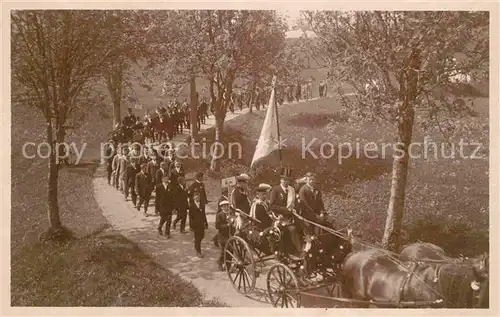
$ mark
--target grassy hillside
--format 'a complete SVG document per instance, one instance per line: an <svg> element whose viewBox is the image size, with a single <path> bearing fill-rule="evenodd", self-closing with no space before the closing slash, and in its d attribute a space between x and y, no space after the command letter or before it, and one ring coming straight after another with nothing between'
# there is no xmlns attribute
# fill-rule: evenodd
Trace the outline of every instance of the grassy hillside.
<svg viewBox="0 0 500 317"><path fill-rule="evenodd" d="M357 128L340 111L340 105L336 99L331 98L293 105L283 106L279 109L281 135L286 138L283 154L284 164L293 168L295 177L300 177L309 171L316 172L320 177L327 210L334 214L339 228L351 227L362 240L378 243L382 237L390 191L392 160L391 151L382 152L382 144L392 144L394 132L390 126L370 124ZM440 153L434 158L434 150L430 148L427 158L420 152L420 156L411 160L406 196L404 241L424 240L438 244L453 255L464 254L471 255L488 250L489 207L489 169L488 102L488 98L476 98L475 105L478 116L464 118L461 123L469 128L452 141L458 149L460 138L482 142L481 154L486 156L482 159L457 158L448 160ZM266 113L255 113L242 116L226 123L226 142L240 142L243 149L241 158L223 158L222 177L235 175L244 171L250 172L252 187L263 182L276 185L279 181L277 170L279 164L276 152L266 158L253 170L248 170ZM438 144L447 144L439 133L427 133L416 127L413 142L422 142L429 138ZM330 158L331 150L329 146L324 148L326 157L316 158L307 152L303 154L300 149L316 138L315 145L311 147L314 154L320 156L320 143L331 142L336 152ZM363 143L376 142L380 148L375 158L369 158L363 152ZM354 154L339 161L339 143L351 142ZM357 141L360 146L360 156L355 155ZM464 150L465 155L471 155L474 148ZM450 147L443 146L445 155L449 155ZM206 135L209 140L213 140L213 132ZM342 153L347 156L347 148L343 147Z"/></svg>

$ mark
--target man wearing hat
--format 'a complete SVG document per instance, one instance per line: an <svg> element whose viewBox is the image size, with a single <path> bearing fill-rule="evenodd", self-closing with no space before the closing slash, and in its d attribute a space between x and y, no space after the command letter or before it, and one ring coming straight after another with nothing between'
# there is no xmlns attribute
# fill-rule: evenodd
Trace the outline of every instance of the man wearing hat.
<svg viewBox="0 0 500 317"><path fill-rule="evenodd" d="M159 202L158 188L161 187L164 176L168 178L167 162L162 162L158 164L160 166L155 175L155 188L156 192L155 197L155 213L158 213L159 209L158 210Z"/></svg>
<svg viewBox="0 0 500 317"><path fill-rule="evenodd" d="M184 177L185 175L185 173L181 163L179 160L175 160L171 166L170 165L170 169L168 173L170 179L173 184L177 184L178 182L178 177Z"/></svg>
<svg viewBox="0 0 500 317"><path fill-rule="evenodd" d="M123 122L123 126L126 127L130 127L134 126L136 122L136 118L134 114L133 113L132 108L129 107L128 110L128 114L124 117Z"/></svg>
<svg viewBox="0 0 500 317"><path fill-rule="evenodd" d="M238 209L245 213L245 214L250 215L250 201L247 193L245 188L246 184L249 179L249 176L245 174L239 174L236 178L237 183L231 194L231 201L233 209Z"/></svg>
<svg viewBox="0 0 500 317"><path fill-rule="evenodd" d="M299 194L302 216L307 219L312 221L316 221L316 218L321 216L325 210L324 204L320 190L318 188L318 183L317 179L316 174L312 173L306 173L307 180L305 185L300 188Z"/></svg>
<svg viewBox="0 0 500 317"><path fill-rule="evenodd" d="M199 194L200 198L200 209L201 207L204 213L205 211L205 206L208 202L205 186L203 182L203 178L204 176L203 172L197 172L195 176L195 181L189 186L188 190L188 194L189 200L191 204L193 203L193 199L195 194ZM207 226L208 228L208 223Z"/></svg>
<svg viewBox="0 0 500 317"><path fill-rule="evenodd" d="M229 221L228 216L230 212L230 204L228 200L223 200L219 202L219 207L221 208L221 212L217 213L215 226L218 231L217 237L218 243L221 247L220 255L217 261L218 266L220 270L223 270L224 250L225 245L227 241L233 232L231 231L231 227Z"/></svg>
<svg viewBox="0 0 500 317"><path fill-rule="evenodd" d="M130 163L127 168L126 179L127 186L126 188L125 195L125 199L127 199L130 192L133 205L136 206L137 202L137 196L135 190L135 182L136 176L140 171L141 168L139 163L139 159L135 158L131 158Z"/></svg>
<svg viewBox="0 0 500 317"><path fill-rule="evenodd" d="M292 223L293 217L293 212L295 208L295 202L296 198L294 188L290 186L292 179L291 175L292 171L288 168L282 168L280 175L280 185L273 187L271 191L270 206L271 211L285 219L288 235L288 239L294 247L288 249L288 255L292 257L296 255L290 253L294 253L300 258L302 254L302 246L300 228L296 225Z"/></svg>
<svg viewBox="0 0 500 317"><path fill-rule="evenodd" d="M230 202L229 201L228 195L229 196L227 187L223 187L221 192L221 196L218 201L217 204L217 213L218 215L221 211L222 213L222 208L220 204L222 201L226 201ZM218 234L216 233L212 239L212 241L216 247L220 247L219 246Z"/></svg>
<svg viewBox="0 0 500 317"><path fill-rule="evenodd" d="M157 159L157 156L154 154L151 161L147 163L147 173L150 177L150 183L151 181L149 188L150 192L148 200L145 204L149 205L149 201L151 194L155 188L157 183L156 177L157 173L160 168L160 165ZM159 211L156 204L156 195L155 197L155 214L159 214ZM161 179L157 181L161 183Z"/></svg>
<svg viewBox="0 0 500 317"><path fill-rule="evenodd" d="M162 229L164 224L166 225L165 234L166 238L170 238L170 230L172 219L172 213L174 205L174 199L172 187L167 176L162 177L162 182L156 189L156 193L158 204L158 208L160 215L160 221L158 227L158 234L163 235Z"/></svg>
<svg viewBox="0 0 500 317"><path fill-rule="evenodd" d="M138 211L143 204L144 206L144 212L147 217L147 211L150 193L151 193L150 188L151 184L152 184L151 180L151 176L147 172L147 164L141 164L141 171L136 175L135 184L135 189L138 200L136 207Z"/></svg>
<svg viewBox="0 0 500 317"><path fill-rule="evenodd" d="M195 249L198 257L200 258L204 257L201 251L201 242L204 237L204 232L207 227L208 229L208 224L204 208L201 200L201 196L199 191L193 192L193 194L189 209L189 218L190 226L194 234L194 239Z"/></svg>
<svg viewBox="0 0 500 317"><path fill-rule="evenodd" d="M271 190L271 186L267 184L260 184L256 190L257 196L251 207L250 216L260 221L259 226L262 231L272 226L273 220L269 213L269 203L267 199L267 193Z"/></svg>
<svg viewBox="0 0 500 317"><path fill-rule="evenodd" d="M176 186L174 188L174 195L175 193L174 202L175 210L177 211L177 215L173 225L174 231L176 228L176 224L180 221L180 233L186 233L185 228L186 221L187 217L187 212L189 205L188 191L186 187L185 177L181 176L178 177Z"/></svg>

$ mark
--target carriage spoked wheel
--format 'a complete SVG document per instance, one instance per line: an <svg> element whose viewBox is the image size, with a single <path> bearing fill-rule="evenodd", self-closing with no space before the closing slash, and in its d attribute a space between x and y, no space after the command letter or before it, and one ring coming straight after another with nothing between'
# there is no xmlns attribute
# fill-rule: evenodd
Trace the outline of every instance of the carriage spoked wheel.
<svg viewBox="0 0 500 317"><path fill-rule="evenodd" d="M246 241L237 236L231 236L226 243L224 254L224 262L228 276L234 288L240 293L244 295L248 295L254 290L256 282L256 264L251 250Z"/></svg>
<svg viewBox="0 0 500 317"><path fill-rule="evenodd" d="M271 267L267 275L267 289L269 297L273 307L289 308L296 308L300 307L299 283L295 275L291 269L280 263L279 263Z"/></svg>

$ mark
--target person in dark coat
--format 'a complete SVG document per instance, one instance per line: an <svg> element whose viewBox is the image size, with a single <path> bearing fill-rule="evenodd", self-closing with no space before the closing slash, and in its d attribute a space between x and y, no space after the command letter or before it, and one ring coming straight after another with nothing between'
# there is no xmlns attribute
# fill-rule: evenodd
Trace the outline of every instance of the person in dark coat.
<svg viewBox="0 0 500 317"><path fill-rule="evenodd" d="M306 178L306 184L302 186L299 192L300 206L301 215L308 220L327 227L334 228L334 220L326 213L321 191L319 189L319 185L316 174L312 173L307 173ZM314 231L317 235L319 232L319 228L308 224L307 226L310 230L315 229L311 233Z"/></svg>
<svg viewBox="0 0 500 317"><path fill-rule="evenodd" d="M159 169L160 169L160 165L157 159L157 155L152 155L151 160L151 161L147 163L147 173L149 176L150 184L148 188L150 192L148 196L148 200L145 205L149 205L149 200L153 191L155 188L157 183L156 178L156 174ZM159 211L155 205L155 214L158 214ZM156 196L155 198L155 204L156 202ZM161 183L161 178L160 181Z"/></svg>
<svg viewBox="0 0 500 317"><path fill-rule="evenodd" d="M136 118L134 114L133 113L132 108L128 108L128 114L124 117L123 121L123 125L124 127L128 127L130 128L135 125L136 122Z"/></svg>
<svg viewBox="0 0 500 317"><path fill-rule="evenodd" d="M135 185L136 175L140 172L141 168L139 164L138 163L138 159L134 158L130 160L130 165L128 166L127 175L127 182L128 188L130 188L131 199L134 206L135 208L137 204L137 195L135 189ZM128 198L128 191L126 194L126 198Z"/></svg>
<svg viewBox="0 0 500 317"><path fill-rule="evenodd" d="M256 219L260 222L259 227L261 230L265 230L273 225L273 220L270 215L269 210L269 202L267 198L267 194L272 187L267 184L260 184L256 190L257 196L255 200L252 204L251 209L250 216Z"/></svg>
<svg viewBox="0 0 500 317"><path fill-rule="evenodd" d="M165 162L162 162L159 164L160 168L156 171L155 176L155 188L156 192L155 197L155 213L158 214L159 210L159 196L157 191L160 186L161 188L163 179L165 177L169 178L168 177L168 172L167 165L169 165Z"/></svg>
<svg viewBox="0 0 500 317"><path fill-rule="evenodd" d="M216 215L216 222L215 226L218 231L217 237L218 243L221 247L220 254L217 263L220 270L224 270L223 264L224 256L224 248L226 243L229 238L234 232L232 228L228 218L230 211L230 203L226 200L222 200L217 206L221 208L221 212Z"/></svg>
<svg viewBox="0 0 500 317"><path fill-rule="evenodd" d="M232 208L241 210L243 212L248 215L250 214L250 202L247 191L245 189L247 181L250 179L245 173L236 177L237 184L231 194L231 202Z"/></svg>
<svg viewBox="0 0 500 317"><path fill-rule="evenodd" d="M151 192L150 187L152 186L151 177L147 172L147 164L143 164L141 167L141 171L136 175L135 184L135 189L138 200L136 207L138 211L143 204L144 206L144 212L147 217L148 202L150 197Z"/></svg>
<svg viewBox="0 0 500 317"><path fill-rule="evenodd" d="M222 213L222 208L220 204L223 201L229 201L228 194L228 189L229 188L225 187L222 189L221 196L217 203L217 213L218 215L221 211ZM218 233L216 233L212 239L212 241L216 247L219 247Z"/></svg>
<svg viewBox="0 0 500 317"><path fill-rule="evenodd" d="M175 160L172 167L172 164L169 171L169 177L171 182L175 185L179 184L178 183L178 177L185 177L185 173L181 163L179 160Z"/></svg>
<svg viewBox="0 0 500 317"><path fill-rule="evenodd" d="M194 234L194 246L198 257L203 259L203 255L201 251L201 242L204 237L204 231L208 228L208 224L204 208L202 208L202 198L200 192L193 192L192 200L189 209L190 226Z"/></svg>
<svg viewBox="0 0 500 317"><path fill-rule="evenodd" d="M307 219L313 221L319 220L321 216L325 210L324 203L322 197L321 191L317 188L318 184L316 176L314 173L310 173L306 174L307 180L306 184L300 188L299 194L300 204L300 208L302 216Z"/></svg>
<svg viewBox="0 0 500 317"><path fill-rule="evenodd" d="M291 221L293 221L293 212L295 209L295 200L296 198L294 188L290 186L291 180L291 170L287 168L282 168L280 178L280 185L273 187L271 191L270 206L271 211L277 215L282 217L286 225L286 230L288 238L284 241L288 240L292 244L293 248L287 245L287 252L290 257L302 257L302 248L301 233L300 231L301 227Z"/></svg>
<svg viewBox="0 0 500 317"><path fill-rule="evenodd" d="M187 218L187 214L189 206L188 190L186 186L185 179L182 175L177 178L177 184L175 190L174 203L175 201L175 209L177 212L176 220L175 218L173 225L174 230L176 229L176 225L180 220L180 233L186 233L185 228Z"/></svg>
<svg viewBox="0 0 500 317"><path fill-rule="evenodd" d="M156 193L158 200L159 205L158 207L160 215L160 221L158 227L158 233L163 236L163 225L167 226L166 227L165 232L165 236L170 239L170 230L172 219L172 213L174 206L174 201L173 190L171 185L167 176L162 177L162 182L156 189Z"/></svg>
<svg viewBox="0 0 500 317"><path fill-rule="evenodd" d="M189 188L188 191L189 198L191 203L193 202L193 197L197 192L200 196L200 203L201 207L204 213L205 211L205 206L208 202L205 186L203 182L203 178L204 176L203 172L197 172L195 178L195 182L192 183Z"/></svg>

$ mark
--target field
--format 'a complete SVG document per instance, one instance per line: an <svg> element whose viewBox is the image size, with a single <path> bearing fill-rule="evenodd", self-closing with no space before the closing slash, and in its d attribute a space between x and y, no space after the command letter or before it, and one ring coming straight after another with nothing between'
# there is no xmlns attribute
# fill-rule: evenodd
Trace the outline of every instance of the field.
<svg viewBox="0 0 500 317"><path fill-rule="evenodd" d="M84 164L73 168L65 168L60 171L59 186L59 206L63 224L76 235L72 240L54 244L39 243L37 236L47 228L46 203L46 186L47 164L45 160L23 158L22 145L26 142L39 142L44 140L43 119L39 117L37 112L19 105L12 105L12 160L11 261L11 306L196 306L220 306L224 304L204 300L200 292L191 284L155 263L134 244L109 228L93 196L92 180L97 158L96 153L98 143L105 139L111 125L110 117L96 111L89 114L84 125L67 139L80 144L86 141L89 145Z"/></svg>
<svg viewBox="0 0 500 317"><path fill-rule="evenodd" d="M361 240L376 243L380 241L383 233L390 190L392 154L389 148L384 156L380 146L377 154L367 153L368 157L363 153L363 143L374 142L379 145L394 142L394 131L388 126L367 123L358 128L343 114L336 99L331 98L298 104L279 107L281 137L286 139L282 152L284 165L293 168L295 177L300 177L309 171L317 172L322 182L322 189L327 210L334 214L339 228L350 227ZM476 115L462 120L461 124L470 128L451 141L457 153L460 138L470 142L474 141L483 143L480 152L484 157L480 159L465 158L473 153L474 147L464 149L464 158L449 159L442 156L452 152L448 146L439 147L445 141L439 133L426 133L417 126L414 132L413 142L423 142L430 139L437 144L437 158L431 146L426 158L419 150L414 152L418 157L411 160L406 196L404 232L404 243L419 240L436 243L453 255L463 254L469 256L488 250L489 205L488 150L488 98L482 97L474 100ZM265 112L244 115L225 124L226 143L240 142L242 148L241 157L223 158L221 177L232 176L246 171L252 176L251 187L263 182L277 185L279 162L277 152L271 155L258 164L255 169L248 171L265 114ZM338 145L345 142L351 143L354 154L356 143L360 144L360 155L352 155L339 161ZM324 147L325 158L320 158L320 143L331 142L336 152L331 158L331 147ZM300 149L316 138L315 144L310 147L313 154L305 152L304 158ZM213 139L213 130L205 135L209 142ZM345 146L341 151L346 157L349 151Z"/></svg>

